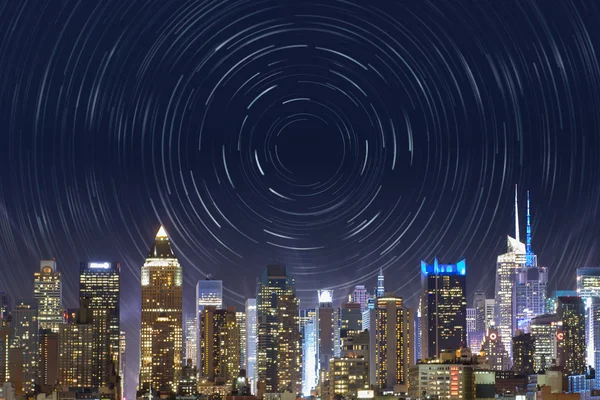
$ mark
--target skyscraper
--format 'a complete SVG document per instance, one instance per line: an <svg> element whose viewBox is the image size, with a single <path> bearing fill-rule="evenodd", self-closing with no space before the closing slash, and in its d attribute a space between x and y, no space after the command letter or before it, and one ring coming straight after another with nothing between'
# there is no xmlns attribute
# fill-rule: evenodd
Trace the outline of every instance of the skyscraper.
<svg viewBox="0 0 600 400"><path fill-rule="evenodd" d="M256 303L256 299L247 299L245 304L246 322L246 361L245 368L251 387L251 393L256 393L256 379L255 374L256 354L257 344L256 346L257 334L257 324Z"/></svg>
<svg viewBox="0 0 600 400"><path fill-rule="evenodd" d="M313 309L301 310L301 319L305 319L302 325L302 339L303 343L302 348L302 392L304 396L309 396L312 390L316 388L318 373L317 353L316 336L317 336L316 329L316 311Z"/></svg>
<svg viewBox="0 0 600 400"><path fill-rule="evenodd" d="M495 313L496 309L496 304L495 299L487 299L486 297L485 302L485 327L484 331L487 332L487 330L491 325L495 325L496 321Z"/></svg>
<svg viewBox="0 0 600 400"><path fill-rule="evenodd" d="M358 303L345 303L341 305L339 310L340 322L340 340L352 336L358 335L362 330L362 316L361 305Z"/></svg>
<svg viewBox="0 0 600 400"><path fill-rule="evenodd" d="M486 328L486 296L484 291L479 290L474 293L473 307L475 310L475 316L476 324L475 329L477 332L481 332L485 333Z"/></svg>
<svg viewBox="0 0 600 400"><path fill-rule="evenodd" d="M192 359L192 367L197 367L196 363L198 354L197 337L197 328L198 324L196 311L191 313L185 313L184 318L185 327L184 328L184 349L186 364L188 360Z"/></svg>
<svg viewBox="0 0 600 400"><path fill-rule="evenodd" d="M121 380L121 392L124 397L127 392L127 385L125 372L127 363L126 362L126 350L127 346L126 341L126 333L123 331L121 331L120 334L119 346L120 352L119 360L120 364L119 368L119 372Z"/></svg>
<svg viewBox="0 0 600 400"><path fill-rule="evenodd" d="M197 322L198 323L197 330L197 343L200 343L200 333L202 329L200 325L200 315L205 306L212 306L221 309L223 305L223 282L220 280L214 280L211 275L207 275L206 280L199 280L196 286L196 300ZM198 353L196 361L195 361L199 367L202 364L201 359L201 353L198 346Z"/></svg>
<svg viewBox="0 0 600 400"><path fill-rule="evenodd" d="M384 277L382 268L380 268L380 271L378 277L377 293L376 291L377 297L383 297L385 293L384 282Z"/></svg>
<svg viewBox="0 0 600 400"><path fill-rule="evenodd" d="M474 308L466 308L466 335L467 339L465 343L468 346L472 337L476 332L476 309Z"/></svg>
<svg viewBox="0 0 600 400"><path fill-rule="evenodd" d="M504 343L499 336L499 330L494 327L489 327L483 341L481 350L485 355L492 370L503 371L510 369L510 360L507 352L504 346Z"/></svg>
<svg viewBox="0 0 600 400"><path fill-rule="evenodd" d="M531 331L534 342L534 372L544 371L550 368L553 364L556 365L557 359L557 336L558 320L556 314L546 314L534 318L531 322Z"/></svg>
<svg viewBox="0 0 600 400"><path fill-rule="evenodd" d="M9 380L14 386L16 395L33 393L34 387L37 382L39 354L38 317L38 310L36 302L26 301L18 301L12 314L10 347L9 354Z"/></svg>
<svg viewBox="0 0 600 400"><path fill-rule="evenodd" d="M464 259L456 264L439 264L437 258L432 265L428 265L422 260L421 265L422 289L421 297L422 333L422 349L425 353L421 358L439 357L443 350L456 351L466 344L466 263Z"/></svg>
<svg viewBox="0 0 600 400"><path fill-rule="evenodd" d="M409 323L406 309L404 308L402 298L392 293L387 293L377 299L376 318L376 379L375 383L380 390L394 390L396 385L402 386L408 384L408 371L410 366L407 360L407 350L415 344L408 339L405 329Z"/></svg>
<svg viewBox="0 0 600 400"><path fill-rule="evenodd" d="M142 290L141 349L139 389L146 393L151 385L155 389L174 392L177 387L177 374L181 371L182 365L183 338L182 317L182 269L178 260L172 250L168 236L162 225L156 236L154 243L142 268L141 277Z"/></svg>
<svg viewBox="0 0 600 400"><path fill-rule="evenodd" d="M595 324L596 320L593 316L595 311L591 304L597 304L597 301L600 301L600 267L586 267L577 269L577 293L582 299L586 308L586 340L587 346L586 353L586 357L588 365L600 367L600 359L597 359L596 354L600 352L600 348L596 343L600 343L600 331L595 330ZM600 373L597 373L598 379L598 384L600 388Z"/></svg>
<svg viewBox="0 0 600 400"><path fill-rule="evenodd" d="M258 282L256 302L257 310L257 348L256 373L258 380L257 384L263 382L267 393L284 391L288 390L298 394L301 390L301 357L298 300L295 295L295 282L283 264L271 264L266 267Z"/></svg>
<svg viewBox="0 0 600 400"><path fill-rule="evenodd" d="M518 330L516 336L513 337L513 370L516 375L530 375L534 373L534 359L535 345L534 347L535 338L529 333L525 333L522 331Z"/></svg>
<svg viewBox="0 0 600 400"><path fill-rule="evenodd" d="M59 364L59 334L52 331L49 329L39 331L39 384L43 392L50 392L58 378Z"/></svg>
<svg viewBox="0 0 600 400"><path fill-rule="evenodd" d="M205 306L201 313L201 324L202 328L200 346L202 354L201 374L210 381L219 384L231 385L234 379L238 376L240 367L240 330L236 318L236 314L235 307L229 307L226 309L218 309L213 306Z"/></svg>
<svg viewBox="0 0 600 400"><path fill-rule="evenodd" d="M333 290L318 290L318 305L316 309L316 321L317 325L316 329L317 357L319 366L319 370L329 371L329 360L337 355L335 351L339 349L339 331L338 314L332 303L333 299Z"/></svg>
<svg viewBox="0 0 600 400"><path fill-rule="evenodd" d="M559 352L559 365L564 366L568 373L575 375L585 374L586 370L586 361L585 357L586 353L585 340L585 309L583 301L580 297L559 297L557 306L558 318L562 327L563 341L562 349Z"/></svg>
<svg viewBox="0 0 600 400"><path fill-rule="evenodd" d="M360 304L360 306L361 312L365 310L367 307L367 300L369 297L368 291L366 289L364 285L356 285L354 289L353 293L351 297L351 302Z"/></svg>
<svg viewBox="0 0 600 400"><path fill-rule="evenodd" d="M109 319L108 323L110 347L110 356L114 366L115 371L119 372L119 358L120 350L119 346L120 330L120 264L117 262L83 262L80 263L79 290L80 304L84 298L89 299L89 306L95 318L99 318L101 313L105 310Z"/></svg>
<svg viewBox="0 0 600 400"><path fill-rule="evenodd" d="M239 333L240 341L240 366L244 366L246 364L247 350L247 341L246 343L247 336L246 319L246 315L244 311L236 311L236 321L240 334Z"/></svg>
<svg viewBox="0 0 600 400"><path fill-rule="evenodd" d="M55 260L42 260L40 263L40 271L34 274L34 297L37 302L39 329L50 329L54 332L58 332L60 325L64 323L63 315L62 290L61 274L56 269L56 264Z"/></svg>
<svg viewBox="0 0 600 400"><path fill-rule="evenodd" d="M6 293L2 292L0 292L0 320L6 320L9 316L12 310L12 300L10 296Z"/></svg>

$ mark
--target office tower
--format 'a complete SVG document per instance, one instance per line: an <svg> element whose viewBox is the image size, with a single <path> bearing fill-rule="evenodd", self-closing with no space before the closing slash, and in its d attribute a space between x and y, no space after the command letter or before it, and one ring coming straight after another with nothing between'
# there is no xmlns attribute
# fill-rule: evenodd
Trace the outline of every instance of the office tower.
<svg viewBox="0 0 600 400"><path fill-rule="evenodd" d="M318 290L318 305L316 309L316 317L317 327L316 332L317 354L318 366L319 370L329 371L329 360L337 355L339 347L339 336L338 311L334 308L332 303L333 299L333 290Z"/></svg>
<svg viewBox="0 0 600 400"><path fill-rule="evenodd" d="M258 281L256 302L257 310L257 356L256 365L257 385L263 385L266 393L281 392L288 390L293 393L299 393L301 389L301 357L298 300L295 295L295 282L283 264L272 264L267 266Z"/></svg>
<svg viewBox="0 0 600 400"><path fill-rule="evenodd" d="M11 313L12 309L12 301L11 297L7 294L3 292L0 292L0 320L4 320L8 319Z"/></svg>
<svg viewBox="0 0 600 400"><path fill-rule="evenodd" d="M7 320L2 320L0 326L0 383L6 382L9 376L9 371L8 369L9 365L8 361L10 345L11 329L10 324Z"/></svg>
<svg viewBox="0 0 600 400"><path fill-rule="evenodd" d="M121 331L120 334L119 346L120 350L119 362L120 362L119 370L121 387L121 393L125 396L127 389L126 375L125 372L127 363L126 362L126 350L127 346L126 341L126 333L123 331Z"/></svg>
<svg viewBox="0 0 600 400"><path fill-rule="evenodd" d="M187 360L192 360L192 366L196 366L197 357L198 353L197 340L197 322L198 324L196 311L191 313L184 313L184 357L187 366Z"/></svg>
<svg viewBox="0 0 600 400"><path fill-rule="evenodd" d="M415 329L416 312L413 308L404 307L403 316L403 327L402 327L404 339L404 350L405 382L408 382L408 373L410 366L415 365L419 356L415 352L415 343L417 336Z"/></svg>
<svg viewBox="0 0 600 400"><path fill-rule="evenodd" d="M362 358L350 358L345 357L341 358L335 358L331 359L329 377L331 388L334 394L343 396L343 398L357 398L358 392L363 390L367 390L370 386L368 361Z"/></svg>
<svg viewBox="0 0 600 400"><path fill-rule="evenodd" d="M362 316L361 305L358 303L344 303L340 308L339 312L340 318L340 340L343 340L345 338L356 335L362 331Z"/></svg>
<svg viewBox="0 0 600 400"><path fill-rule="evenodd" d="M545 314L532 319L531 324L531 333L534 340L534 372L544 371L548 370L551 366L556 365L557 359L557 338L558 318L556 314Z"/></svg>
<svg viewBox="0 0 600 400"><path fill-rule="evenodd" d="M557 305L558 318L562 326L562 334L564 335L562 351L559 354L559 365L564 366L568 373L572 375L585 374L586 369L585 325L585 309L583 301L580 297L559 297Z"/></svg>
<svg viewBox="0 0 600 400"><path fill-rule="evenodd" d="M402 298L392 293L388 293L377 299L376 318L376 381L374 382L381 391L394 390L396 385L406 385L408 382L408 370L409 366L406 362L406 352L408 347L414 343L409 343L405 335L406 317L406 311L403 305Z"/></svg>
<svg viewBox="0 0 600 400"><path fill-rule="evenodd" d="M255 365L256 363L256 351L257 347L256 343L257 337L257 324L256 303L256 299L251 298L246 300L245 306L246 320L246 354L247 354L245 367L247 376L251 387L251 393L256 393Z"/></svg>
<svg viewBox="0 0 600 400"><path fill-rule="evenodd" d="M12 383L17 395L32 393L37 382L38 371L39 351L38 313L37 302L33 301L19 301L16 304L12 314L10 344L8 364L9 364L9 381Z"/></svg>
<svg viewBox="0 0 600 400"><path fill-rule="evenodd" d="M422 291L421 295L422 335L422 348L424 352L422 359L440 356L442 350L454 351L460 349L466 342L466 263L463 259L456 264L439 264L437 258L432 265L427 265L425 261L421 262Z"/></svg>
<svg viewBox="0 0 600 400"><path fill-rule="evenodd" d="M210 274L208 274L205 280L198 281L196 288L196 308L198 325L200 322L200 312L207 306L212 306L218 309L222 308L223 304L223 284L221 280L214 280ZM200 343L200 333L202 328L199 324L197 327L197 343ZM199 367L201 364L201 353L199 347L196 363Z"/></svg>
<svg viewBox="0 0 600 400"><path fill-rule="evenodd" d="M54 385L58 381L59 359L59 334L49 329L42 329L39 333L39 385L43 392L50 393Z"/></svg>
<svg viewBox="0 0 600 400"><path fill-rule="evenodd" d="M42 329L49 329L58 333L60 325L64 323L63 315L62 290L62 285L60 272L57 272L55 260L42 260L40 263L40 271L34 274L34 297L37 302L39 327Z"/></svg>
<svg viewBox="0 0 600 400"><path fill-rule="evenodd" d="M116 382L116 368L112 368L111 351L111 342L109 326L111 315L109 309L90 309L91 299L83 297L80 301L80 305L74 321L61 325L58 339L59 343L59 361L58 380L63 387L84 388L96 388L113 386Z"/></svg>
<svg viewBox="0 0 600 400"><path fill-rule="evenodd" d="M488 328L496 323L496 319L495 315L496 305L495 299L485 299L485 326L484 333Z"/></svg>
<svg viewBox="0 0 600 400"><path fill-rule="evenodd" d="M246 363L247 352L246 341L247 336L246 321L246 316L245 312L241 311L236 311L236 322L238 326L240 333L240 366L244 366Z"/></svg>
<svg viewBox="0 0 600 400"><path fill-rule="evenodd" d="M363 331L368 331L369 337L369 381L373 384L375 384L377 379L376 356L376 343L377 337L376 332L377 312L375 308L368 308L362 313L362 327Z"/></svg>
<svg viewBox="0 0 600 400"><path fill-rule="evenodd" d="M592 318L593 311L591 307L592 301L591 299L600 298L600 267L586 267L577 269L577 277L576 281L577 287L577 295L581 297L586 309L586 341L587 345L586 354L587 363L592 366L596 365L600 366L600 360L596 360L595 354L600 350L595 344L600 338L596 338L594 327L594 318ZM595 374L600 376L600 373Z"/></svg>
<svg viewBox="0 0 600 400"><path fill-rule="evenodd" d="M169 238L164 228L161 226L148 256L142 268L141 277L142 292L141 343L140 372L139 385L140 391L147 392L151 384L154 389L165 391L175 391L177 387L177 374L181 371L183 346L182 283L182 269L178 260L172 250Z"/></svg>
<svg viewBox="0 0 600 400"><path fill-rule="evenodd" d="M377 297L383 297L385 293L384 282L384 280L383 271L381 267L380 270L378 277L378 282L377 289L376 293Z"/></svg>
<svg viewBox="0 0 600 400"><path fill-rule="evenodd" d="M367 301L370 296L369 295L364 285L356 285L354 289L353 293L351 297L351 302L360 304L360 306L361 312L365 310L367 307Z"/></svg>
<svg viewBox="0 0 600 400"><path fill-rule="evenodd" d="M498 256L497 261L495 288L495 295L496 307L495 314L496 318L495 325L498 329L498 333L500 338L503 342L504 347L511 358L512 346L511 339L514 331L516 330L515 307L514 298L518 272L525 268L527 263L526 248L525 244L520 242L518 213L517 192L515 187L515 238L507 236L507 252Z"/></svg>
<svg viewBox="0 0 600 400"><path fill-rule="evenodd" d="M600 371L600 297L588 298L587 303L586 316L589 320L591 345L587 345L588 351L590 347L592 347L594 356L593 359L594 363L592 365L596 371ZM595 376L595 387L600 389L600 372L597 372Z"/></svg>
<svg viewBox="0 0 600 400"><path fill-rule="evenodd" d="M420 360L422 356L423 352L422 347L422 327L421 304L421 297L419 300L419 305L416 311L415 318L415 356L416 360Z"/></svg>
<svg viewBox="0 0 600 400"><path fill-rule="evenodd" d="M312 390L316 388L317 383L318 371L316 337L317 337L316 328L316 313L314 309L312 310L302 310L301 315L301 320L304 315L304 322L302 328L302 339L303 343L302 348L302 394L305 396L310 396Z"/></svg>
<svg viewBox="0 0 600 400"><path fill-rule="evenodd" d="M120 326L120 272L121 268L119 262L96 262L84 263L80 263L79 292L80 304L85 298L89 299L89 306L95 318L105 311L109 319L108 324L110 347L110 357L116 371L119 372L119 348Z"/></svg>
<svg viewBox="0 0 600 400"><path fill-rule="evenodd" d="M213 306L205 306L201 313L201 322L200 326L202 327L200 345L202 355L201 360L201 375L210 381L219 384L231 385L233 381L238 375L240 367L240 329L236 320L236 314L235 307L228 307L225 309L218 309Z"/></svg>
<svg viewBox="0 0 600 400"><path fill-rule="evenodd" d="M535 340L531 333L524 333L523 331L517 330L516 334L513 338L513 370L516 375L530 375L534 373L534 355L535 349L534 344Z"/></svg>
<svg viewBox="0 0 600 400"><path fill-rule="evenodd" d="M430 399L469 400L475 398L474 377L474 367L470 365L443 363L439 363L430 360L414 366L410 368L410 377L409 398L414 399Z"/></svg>
<svg viewBox="0 0 600 400"><path fill-rule="evenodd" d="M476 323L475 330L479 332L483 332L487 329L486 322L486 296L484 291L479 290L474 293L473 307L475 310L475 315Z"/></svg>
<svg viewBox="0 0 600 400"><path fill-rule="evenodd" d="M483 341L481 350L485 355L492 370L501 371L505 371L509 369L510 365L510 360L507 352L504 346L504 343L499 336L499 328L489 327Z"/></svg>
<svg viewBox="0 0 600 400"><path fill-rule="evenodd" d="M466 337L467 339L465 343L467 346L470 342L470 340L473 335L476 331L476 309L474 308L466 308Z"/></svg>

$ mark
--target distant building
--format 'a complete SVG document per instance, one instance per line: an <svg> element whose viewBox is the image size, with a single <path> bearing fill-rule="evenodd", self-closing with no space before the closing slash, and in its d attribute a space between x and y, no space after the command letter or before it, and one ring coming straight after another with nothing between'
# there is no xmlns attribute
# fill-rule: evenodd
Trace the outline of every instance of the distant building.
<svg viewBox="0 0 600 400"><path fill-rule="evenodd" d="M600 312L600 267L577 268L577 295L581 297L586 309L586 354L587 364L593 366L597 372L596 375L596 385L600 389L600 323L597 317Z"/></svg>
<svg viewBox="0 0 600 400"><path fill-rule="evenodd" d="M513 370L516 375L530 375L534 373L534 366L535 338L529 333L525 333L522 331L518 330L516 334L513 338Z"/></svg>
<svg viewBox="0 0 600 400"><path fill-rule="evenodd" d="M55 332L59 331L60 325L64 323L63 312L61 273L56 270L56 260L42 260L40 263L40 271L34 274L34 297L37 302L38 316L39 325L40 329L50 329Z"/></svg>
<svg viewBox="0 0 600 400"><path fill-rule="evenodd" d="M185 360L192 359L192 366L196 366L197 359L198 353L197 339L198 335L197 330L198 324L196 311L191 313L185 313L184 316L184 356ZM187 367L187 360L185 365Z"/></svg>
<svg viewBox="0 0 600 400"><path fill-rule="evenodd" d="M10 347L8 357L8 381L12 383L16 395L28 394L33 393L35 386L38 381L37 377L38 373L39 349L38 313L37 302L29 301L18 301L12 314L10 342Z"/></svg>
<svg viewBox="0 0 600 400"><path fill-rule="evenodd" d="M562 351L559 354L559 365L564 366L568 373L574 375L580 375L585 374L586 370L585 322L585 308L581 297L559 297L557 305L558 316L559 320L562 325L562 332L558 333L564 335Z"/></svg>
<svg viewBox="0 0 600 400"><path fill-rule="evenodd" d="M302 392L303 396L309 396L314 389L316 389L317 383L318 371L316 337L317 337L316 328L316 309L303 309L300 314L302 338Z"/></svg>
<svg viewBox="0 0 600 400"><path fill-rule="evenodd" d="M43 329L39 331L39 384L42 391L49 394L58 380L59 362L59 334L49 329Z"/></svg>
<svg viewBox="0 0 600 400"><path fill-rule="evenodd" d="M329 375L330 387L335 395L341 395L345 398L357 398L358 390L365 390L370 389L368 361L363 358L334 358L330 360L330 368Z"/></svg>
<svg viewBox="0 0 600 400"><path fill-rule="evenodd" d="M236 322L238 326L240 334L240 353L239 357L240 361L240 367L244 368L246 363L247 351L247 332L246 319L246 315L244 311L236 311Z"/></svg>
<svg viewBox="0 0 600 400"><path fill-rule="evenodd" d="M505 371L510 369L510 359L499 334L499 329L491 327L493 328L489 328L482 345L481 351L484 352L491 369L497 371Z"/></svg>
<svg viewBox="0 0 600 400"><path fill-rule="evenodd" d="M439 357L443 350L455 351L461 348L467 341L466 312L466 261L462 260L456 264L441 264L435 259L433 264L429 265L422 260L421 265L422 288L421 297L422 337L422 359L433 357Z"/></svg>
<svg viewBox="0 0 600 400"><path fill-rule="evenodd" d="M246 376L249 382L251 391L252 393L256 393L256 379L255 372L256 356L257 343L256 345L257 335L257 324L256 303L256 299L247 299L245 304L246 324L246 365L245 363Z"/></svg>
<svg viewBox="0 0 600 400"><path fill-rule="evenodd" d="M126 392L127 387L126 376L125 372L127 363L126 362L126 334L124 331L120 331L119 348L120 353L119 360L120 364L119 371L121 386L121 393L124 397Z"/></svg>
<svg viewBox="0 0 600 400"><path fill-rule="evenodd" d="M369 295L364 285L356 285L351 297L351 302L354 303L358 303L360 306L361 312L365 310L367 307L367 301L370 296Z"/></svg>
<svg viewBox="0 0 600 400"><path fill-rule="evenodd" d="M318 290L318 305L316 309L316 321L317 325L316 330L317 357L319 366L319 370L329 371L329 360L334 357L339 355L339 340L340 336L339 327L339 318L338 309L334 308L332 303L333 299L333 290Z"/></svg>
<svg viewBox="0 0 600 400"><path fill-rule="evenodd" d="M361 305L358 303L345 303L341 305L339 310L340 320L340 340L343 340L345 338L356 335L362 331L362 316Z"/></svg>
<svg viewBox="0 0 600 400"><path fill-rule="evenodd" d="M205 306L213 306L220 310L223 306L223 282L220 280L214 280L211 275L208 275L205 280L198 280L196 287L196 308L198 325L197 328L197 343L200 343L200 333L202 329L200 325L200 315ZM195 365L201 365L201 353L197 344L198 350L198 354L196 358Z"/></svg>
<svg viewBox="0 0 600 400"><path fill-rule="evenodd" d="M429 398L460 400L475 399L475 380L473 366L469 365L436 362L431 361L420 363L410 368L410 377L409 396L412 398L417 398L424 399Z"/></svg>
<svg viewBox="0 0 600 400"><path fill-rule="evenodd" d="M226 309L218 309L213 306L205 306L201 313L201 322L202 330L200 334L201 339L200 346L202 356L200 374L211 382L221 385L231 385L233 381L238 375L240 368L240 330L236 318L236 314L235 307L229 307Z"/></svg>
<svg viewBox="0 0 600 400"><path fill-rule="evenodd" d="M557 338L558 318L556 314L546 314L532 319L531 324L531 333L534 340L534 372L547 371L551 366L556 365L557 359Z"/></svg>
<svg viewBox="0 0 600 400"><path fill-rule="evenodd" d="M486 323L486 296L484 291L479 290L474 293L473 307L475 310L475 331L484 333L487 328Z"/></svg>

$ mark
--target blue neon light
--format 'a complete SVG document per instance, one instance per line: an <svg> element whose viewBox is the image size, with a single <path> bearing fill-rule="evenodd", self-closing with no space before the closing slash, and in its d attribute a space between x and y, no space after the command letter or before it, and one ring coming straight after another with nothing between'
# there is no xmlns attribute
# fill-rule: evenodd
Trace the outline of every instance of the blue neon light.
<svg viewBox="0 0 600 400"><path fill-rule="evenodd" d="M466 260L462 260L455 264L439 264L437 258L435 258L433 264L429 265L424 261L421 261L421 269L422 275L457 275L466 276Z"/></svg>

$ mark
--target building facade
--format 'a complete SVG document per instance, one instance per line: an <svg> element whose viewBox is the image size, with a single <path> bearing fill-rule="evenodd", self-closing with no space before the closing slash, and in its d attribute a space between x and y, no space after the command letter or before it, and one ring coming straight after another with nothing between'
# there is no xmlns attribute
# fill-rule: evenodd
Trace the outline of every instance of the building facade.
<svg viewBox="0 0 600 400"><path fill-rule="evenodd" d="M251 393L256 393L256 379L255 375L256 353L257 328L256 309L256 299L252 298L253 299L247 299L245 304L246 324L246 361L245 366L246 372L251 388Z"/></svg>
<svg viewBox="0 0 600 400"><path fill-rule="evenodd" d="M155 238L154 243L142 268L141 276L142 294L140 373L139 385L140 391L147 392L150 386L159 390L174 392L177 390L177 377L182 368L183 340L182 283L182 268L171 247L170 241L165 229L161 226Z"/></svg>
<svg viewBox="0 0 600 400"><path fill-rule="evenodd" d="M532 319L531 324L531 333L534 340L534 371L536 372L545 371L557 363L557 337L558 319L556 314L545 314Z"/></svg>
<svg viewBox="0 0 600 400"><path fill-rule="evenodd" d="M223 306L223 282L220 280L214 280L211 275L208 275L206 279L198 281L196 287L196 308L198 324L196 329L197 335L197 343L200 343L200 333L202 329L200 325L201 320L200 315L205 306L213 306L220 310ZM201 353L198 347L198 353L195 361L196 365L201 365Z"/></svg>
<svg viewBox="0 0 600 400"><path fill-rule="evenodd" d="M33 393L35 386L38 381L39 344L39 333L38 314L39 316L38 302L26 301L18 301L12 313L10 344L8 359L8 380L12 383L17 395Z"/></svg>
<svg viewBox="0 0 600 400"><path fill-rule="evenodd" d="M64 324L63 312L62 287L61 274L56 270L56 260L42 260L40 263L40 271L34 274L34 297L37 302L39 329L50 329L54 332L58 332L61 324Z"/></svg>
<svg viewBox="0 0 600 400"><path fill-rule="evenodd" d="M562 345L559 349L559 365L564 367L570 375L582 375L586 373L586 365L585 326L585 309L583 301L580 297L559 297L557 305L558 317L560 328L558 335L563 335L562 340Z"/></svg>
<svg viewBox="0 0 600 400"><path fill-rule="evenodd" d="M236 319L236 314L235 307L229 307L226 309L218 309L213 306L205 306L201 313L201 324L202 328L201 335L200 347L202 355L202 360L200 372L203 377L216 384L232 385L234 379L238 376L240 367L240 345L241 341L240 334L240 329Z"/></svg>

